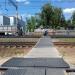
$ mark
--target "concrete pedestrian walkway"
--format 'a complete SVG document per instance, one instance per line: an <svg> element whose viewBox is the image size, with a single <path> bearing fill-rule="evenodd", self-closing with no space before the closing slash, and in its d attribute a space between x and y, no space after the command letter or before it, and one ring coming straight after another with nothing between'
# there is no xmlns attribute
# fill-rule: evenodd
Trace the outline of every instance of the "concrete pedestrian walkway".
<svg viewBox="0 0 75 75"><path fill-rule="evenodd" d="M32 50L27 54L26 58L62 58L62 57L58 51L54 46L50 37L44 37L40 39L37 43L33 49L32 47Z"/></svg>

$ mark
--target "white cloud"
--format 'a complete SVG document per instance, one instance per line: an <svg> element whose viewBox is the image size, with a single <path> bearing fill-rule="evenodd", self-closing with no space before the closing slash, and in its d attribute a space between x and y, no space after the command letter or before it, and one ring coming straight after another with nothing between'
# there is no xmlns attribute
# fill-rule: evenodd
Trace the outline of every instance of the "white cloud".
<svg viewBox="0 0 75 75"><path fill-rule="evenodd" d="M25 4L27 5L31 3L29 1L25 1L24 5Z"/></svg>
<svg viewBox="0 0 75 75"><path fill-rule="evenodd" d="M1 10L0 9L0 14L3 14Z"/></svg>
<svg viewBox="0 0 75 75"><path fill-rule="evenodd" d="M63 13L66 14L73 14L71 13L75 12L75 8L65 8L64 10L63 8Z"/></svg>
<svg viewBox="0 0 75 75"><path fill-rule="evenodd" d="M29 14L25 14L25 17L29 17L29 18L33 15Z"/></svg>
<svg viewBox="0 0 75 75"><path fill-rule="evenodd" d="M28 0L17 0L15 1L20 2L26 1Z"/></svg>
<svg viewBox="0 0 75 75"><path fill-rule="evenodd" d="M21 15L24 21L26 18L30 18L31 16L35 16L34 15L26 13L25 14L21 14Z"/></svg>
<svg viewBox="0 0 75 75"><path fill-rule="evenodd" d="M57 0L58 1L63 1L61 0ZM57 1L55 0L53 0L53 1Z"/></svg>
<svg viewBox="0 0 75 75"><path fill-rule="evenodd" d="M15 0L18 2L25 2L23 3L27 5L30 4L30 1L26 0Z"/></svg>
<svg viewBox="0 0 75 75"><path fill-rule="evenodd" d="M56 2L60 2L64 0L50 0Z"/></svg>

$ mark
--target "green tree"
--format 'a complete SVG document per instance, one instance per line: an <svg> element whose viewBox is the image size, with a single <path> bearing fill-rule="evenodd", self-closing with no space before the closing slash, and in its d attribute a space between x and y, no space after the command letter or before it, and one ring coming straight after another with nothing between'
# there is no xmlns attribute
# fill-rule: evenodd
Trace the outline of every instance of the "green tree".
<svg viewBox="0 0 75 75"><path fill-rule="evenodd" d="M72 25L75 26L75 11L72 15Z"/></svg>
<svg viewBox="0 0 75 75"><path fill-rule="evenodd" d="M66 22L65 18L62 12L61 18L61 22L60 25L61 23L60 27L62 27L66 28L67 25Z"/></svg>
<svg viewBox="0 0 75 75"><path fill-rule="evenodd" d="M44 28L57 28L60 27L58 28L63 27L65 26L65 21L66 21L61 8L58 8L54 7L50 4L45 4L42 9L41 13L40 17L41 15L41 24L42 24Z"/></svg>
<svg viewBox="0 0 75 75"><path fill-rule="evenodd" d="M46 4L42 7L41 16L41 21L43 25L44 28L49 28L51 26L52 22L53 9L52 5L50 4Z"/></svg>
<svg viewBox="0 0 75 75"><path fill-rule="evenodd" d="M35 17L32 16L32 17L26 20L27 22L27 30L30 32L34 32L35 27L36 25L36 21Z"/></svg>
<svg viewBox="0 0 75 75"><path fill-rule="evenodd" d="M62 14L62 10L59 8L55 8L54 6L54 13L52 17L53 17L52 20L53 23L51 24L53 24L52 27L52 28L56 28L60 27L61 23L61 20L62 16L61 18Z"/></svg>
<svg viewBox="0 0 75 75"><path fill-rule="evenodd" d="M36 21L35 17L31 17L31 23L32 31L33 33L36 25Z"/></svg>
<svg viewBox="0 0 75 75"><path fill-rule="evenodd" d="M27 25L27 31L31 32L31 24L30 19L27 18L26 20L27 24L26 27Z"/></svg>
<svg viewBox="0 0 75 75"><path fill-rule="evenodd" d="M67 30L68 27L72 27L73 26L71 22L71 19L70 19L66 21L66 25L65 27Z"/></svg>
<svg viewBox="0 0 75 75"><path fill-rule="evenodd" d="M53 6L49 3L46 4L42 7L41 12L36 15L35 17L31 17L29 20L28 24L28 28L30 31L34 31L34 29L40 27L47 28L51 28L56 29L57 28L64 27L65 28L67 24L66 25L66 21L61 8L58 8Z"/></svg>
<svg viewBox="0 0 75 75"><path fill-rule="evenodd" d="M38 13L35 15L36 19L36 28L43 27L43 23L41 17L41 13Z"/></svg>

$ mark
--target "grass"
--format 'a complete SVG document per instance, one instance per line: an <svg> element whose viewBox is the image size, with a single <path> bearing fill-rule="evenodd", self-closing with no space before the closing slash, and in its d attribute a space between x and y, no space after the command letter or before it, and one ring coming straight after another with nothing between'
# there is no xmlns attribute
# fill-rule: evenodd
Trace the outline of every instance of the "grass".
<svg viewBox="0 0 75 75"><path fill-rule="evenodd" d="M6 47L2 46L1 48L0 46L0 66L2 64L13 57L25 57L27 54L32 48L33 47L27 48L29 47L22 47L24 48L20 47L16 48L17 47Z"/></svg>
<svg viewBox="0 0 75 75"><path fill-rule="evenodd" d="M75 46L55 46L57 49L62 55L65 60L71 64L75 65Z"/></svg>
<svg viewBox="0 0 75 75"><path fill-rule="evenodd" d="M37 42L39 38L0 38L0 42Z"/></svg>
<svg viewBox="0 0 75 75"><path fill-rule="evenodd" d="M30 48L18 48L14 47L12 48L6 47L8 48L0 48L0 57L2 58L15 56L24 56L32 49Z"/></svg>
<svg viewBox="0 0 75 75"><path fill-rule="evenodd" d="M64 46L61 45L57 46L59 45L55 45L55 46L57 49L62 55L65 60L71 64L75 65L75 46L69 45L62 45ZM75 38L55 38L55 40L57 40L59 42L75 42Z"/></svg>
<svg viewBox="0 0 75 75"><path fill-rule="evenodd" d="M61 42L75 42L75 38L53 38Z"/></svg>

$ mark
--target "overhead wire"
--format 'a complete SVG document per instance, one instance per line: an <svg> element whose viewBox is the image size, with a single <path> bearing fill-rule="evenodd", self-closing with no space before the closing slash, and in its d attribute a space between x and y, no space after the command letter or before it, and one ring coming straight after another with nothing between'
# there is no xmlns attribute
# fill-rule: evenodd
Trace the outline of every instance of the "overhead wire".
<svg viewBox="0 0 75 75"><path fill-rule="evenodd" d="M25 8L35 9L40 8L41 5L42 7L42 3L37 5L25 5L25 2L24 4L25 1L22 2L18 2L18 6L27 6ZM6 9L6 6L10 6L9 5L9 3L11 7L12 5L7 1L5 0L5 3L5 4L4 3L4 2L0 2L0 4L4 5L5 5L5 6ZM36 1L29 1L32 2L40 2L40 0ZM46 2L48 1L41 0L41 2ZM16 3L16 2L15 1L15 3ZM7 4L8 5L6 5L6 4Z"/></svg>
<svg viewBox="0 0 75 75"><path fill-rule="evenodd" d="M27 1L18 2L18 6L25 6L23 9L29 10L30 9L34 10L38 8L39 9L40 9L43 3L51 3L51 0L30 0L28 1L35 4L36 5L28 4L30 5L25 5L25 2ZM7 9L7 6L12 6L10 2L7 0L4 1L0 1L1 6L3 6L4 7L5 5L5 10L7 11L10 9ZM54 0L52 0L52 2L57 2L57 3L61 2L59 3L70 2L75 2L75 0L68 0L70 1L64 0L60 1ZM38 5L36 4L34 3L38 3ZM13 2L16 3L16 2L17 1ZM41 1L41 5L40 3Z"/></svg>
<svg viewBox="0 0 75 75"><path fill-rule="evenodd" d="M5 10L8 11L7 7L6 6L7 6L7 2L6 4L7 0L5 0L5 6Z"/></svg>

